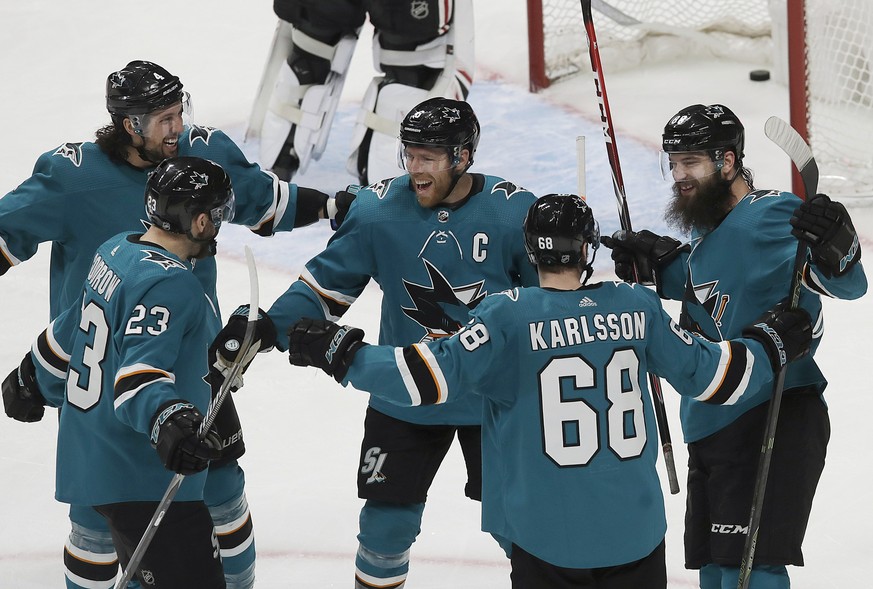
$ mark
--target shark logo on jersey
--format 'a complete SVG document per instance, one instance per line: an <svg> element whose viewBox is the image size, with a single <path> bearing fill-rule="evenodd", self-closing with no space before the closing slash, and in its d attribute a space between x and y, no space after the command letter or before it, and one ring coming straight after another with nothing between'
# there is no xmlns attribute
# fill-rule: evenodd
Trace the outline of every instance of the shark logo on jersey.
<svg viewBox="0 0 873 589"><path fill-rule="evenodd" d="M716 341L720 341L724 339L721 332L722 318L730 301L730 295L721 293L717 290L718 280L698 285L691 284L687 286L682 307L681 322L682 327L701 334L707 338Z"/></svg>
<svg viewBox="0 0 873 589"><path fill-rule="evenodd" d="M189 136L189 144L193 147L195 141L198 139L202 140L207 147L215 129L211 127L192 125Z"/></svg>
<svg viewBox="0 0 873 589"><path fill-rule="evenodd" d="M177 260L168 257L156 251L150 250L143 250L146 255L141 261L146 261L155 263L167 270L174 268L187 269L186 266Z"/></svg>
<svg viewBox="0 0 873 589"><path fill-rule="evenodd" d="M426 259L422 259L430 280L430 285L420 285L403 279L406 290L414 306L402 309L407 316L426 329L426 333L421 340L422 343L453 334L461 328L470 310L476 307L487 294L484 288L484 280L461 286L454 287L439 270Z"/></svg>
<svg viewBox="0 0 873 589"><path fill-rule="evenodd" d="M59 147L52 155L58 155L70 160L76 167L80 167L82 162L82 148L81 150L82 142L77 143L66 143Z"/></svg>
<svg viewBox="0 0 873 589"><path fill-rule="evenodd" d="M527 192L527 190L520 186L508 181L502 181L494 185L491 191L492 194L502 191L505 193L506 200L509 200L514 195L523 192Z"/></svg>

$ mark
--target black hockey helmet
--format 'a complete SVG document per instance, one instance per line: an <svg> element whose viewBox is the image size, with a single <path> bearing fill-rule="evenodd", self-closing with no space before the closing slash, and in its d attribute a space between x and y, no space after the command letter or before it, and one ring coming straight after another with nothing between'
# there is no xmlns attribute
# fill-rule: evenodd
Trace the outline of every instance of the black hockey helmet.
<svg viewBox="0 0 873 589"><path fill-rule="evenodd" d="M599 226L593 215L591 209L581 197L571 194L549 194L539 198L528 210L524 223L524 243L531 263L535 265L554 266L570 266L582 263L586 268L590 268L595 252L600 243ZM585 243L589 244L588 253L591 261L581 259L581 248Z"/></svg>
<svg viewBox="0 0 873 589"><path fill-rule="evenodd" d="M720 159L715 152L729 150L734 151L738 162L742 162L744 146L744 127L736 115L728 107L718 104L708 105L696 104L682 109L669 120L664 130L662 144L663 150L668 153L702 151L711 153L714 160Z"/></svg>
<svg viewBox="0 0 873 589"><path fill-rule="evenodd" d="M106 86L106 101L107 109L114 118L146 114L187 100L187 94L181 90L183 86L179 78L171 74L162 67L150 61L134 60L121 69L108 75Z"/></svg>
<svg viewBox="0 0 873 589"><path fill-rule="evenodd" d="M399 139L401 150L404 145L417 145L431 147L443 147L448 150L452 163L452 167L459 163L462 149L468 149L470 153L468 164L472 164L474 154L478 145L480 134L480 124L471 106L466 102L440 97L436 97L427 100L412 108L401 123Z"/></svg>
<svg viewBox="0 0 873 589"><path fill-rule="evenodd" d="M148 176L145 192L145 208L149 221L164 230L175 233L189 234L192 221L199 213L209 213L213 224L218 228L222 222L232 220L234 211L234 195L230 178L221 167L213 161L195 157L178 157L165 159Z"/></svg>

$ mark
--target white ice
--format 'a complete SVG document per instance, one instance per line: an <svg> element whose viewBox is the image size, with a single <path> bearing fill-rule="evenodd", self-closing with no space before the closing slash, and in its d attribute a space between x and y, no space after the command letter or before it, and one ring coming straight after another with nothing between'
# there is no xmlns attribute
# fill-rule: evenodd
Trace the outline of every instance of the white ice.
<svg viewBox="0 0 873 589"><path fill-rule="evenodd" d="M271 3L218 0L130 2L33 0L0 4L0 133L0 195L8 192L29 175L38 155L64 142L91 140L95 129L107 122L103 96L106 75L133 59L150 59L178 74L194 98L196 120L241 138L275 24ZM354 483L366 396L341 387L315 370L290 367L281 353L258 358L236 400L246 428L248 453L243 460L258 544L258 588L351 587L359 505ZM606 234L618 228L618 221L591 76L587 73L538 95L527 94L525 11L523 0L476 0L477 76L470 100L483 122L483 136L474 170L504 176L538 193L577 191L575 136L587 136L587 196ZM869 504L873 465L865 448L870 443L865 362L870 362L873 300L869 294L856 302L826 301L827 331L817 357L830 382L827 394L833 429L828 458L805 541L806 567L790 569L794 587L801 589L871 587L868 563L873 551L873 510ZM634 227L667 231L661 218L666 190L657 170L657 148L664 121L688 104L721 102L731 106L747 126L747 164L755 171L758 187L789 188L789 160L763 136L763 123L770 114L788 117L787 92L775 82L750 83L748 70L768 66L700 58L623 73L605 74ZM69 527L65 506L53 501L56 421L51 411L41 423L27 425L0 418L0 589L63 587L62 546ZM509 566L492 539L479 531L479 506L463 497L464 478L460 452L453 447L432 488L419 539L413 547L409 588L509 587ZM264 240L238 229L222 231L219 290L226 313L249 297L242 244L252 246L259 265L262 306L267 307L294 279L305 261L323 247L330 233L323 225ZM48 318L47 292L48 246L2 278L1 377L15 366ZM326 154L295 182L332 192L355 180L344 170L357 104L373 74L368 27L361 37ZM682 568L685 456L677 415L678 399L667 389L667 404L683 493L668 497L668 571L671 587L695 587L696 574ZM365 328L371 341L376 339L380 292L372 285L343 320ZM873 208L855 204L851 210L868 251L873 233ZM601 254L597 274L611 279L608 256Z"/></svg>

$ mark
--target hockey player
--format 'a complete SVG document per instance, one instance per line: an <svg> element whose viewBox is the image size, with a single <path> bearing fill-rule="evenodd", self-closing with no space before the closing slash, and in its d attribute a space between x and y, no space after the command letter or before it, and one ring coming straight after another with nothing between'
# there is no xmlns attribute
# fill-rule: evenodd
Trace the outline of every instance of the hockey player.
<svg viewBox="0 0 873 589"><path fill-rule="evenodd" d="M157 64L145 61L133 61L107 77L106 104L112 122L97 131L96 142L66 143L42 155L35 164L33 175L0 200L0 274L34 255L40 242L52 242L50 278L50 317L54 318L76 300L90 267L94 252L101 243L118 232L143 229L142 194L148 172L163 159L180 155L202 156L220 164L232 178L237 194L235 221L264 236L311 224L320 218L337 216L336 200L318 191L283 182L246 160L239 148L219 129L186 125L188 98L179 79ZM253 584L255 552L251 521L243 490L245 477L236 460L244 450L239 421L231 397L223 406L216 426L226 446L225 458L213 465L205 496L218 529L229 587L246 588ZM118 563L105 521L89 506L71 506L72 531L64 551L67 587L94 589L112 587ZM213 257L200 260L193 271L216 306L216 267ZM32 420L42 416L43 408L30 402L5 411L12 417Z"/></svg>
<svg viewBox="0 0 873 589"><path fill-rule="evenodd" d="M383 294L380 334L382 342L400 346L441 338L456 332L467 320L468 313L489 293L537 281L534 270L527 261L521 229L525 213L535 199L533 194L499 177L470 173L480 134L479 123L469 103L434 97L414 107L401 125L399 157L408 174L377 183L359 191L344 222L323 252L309 261L299 279L268 309L280 335L278 347L286 349L288 329L303 316L338 320L373 278L380 286ZM410 548L418 535L427 492L456 432L468 467L467 497L481 499L480 423L482 402L473 399L461 400L445 410L400 408L374 396L367 410L358 476L358 495L366 501L360 516L359 546L356 559L356 588L403 587L409 567Z"/></svg>
<svg viewBox="0 0 873 589"><path fill-rule="evenodd" d="M470 322L451 338L403 347L369 346L362 342L363 331L320 320L303 319L290 331L290 363L317 366L342 383L405 406L459 402L469 395L484 399L482 528L499 539L511 560L513 589L594 589L667 588L664 540L666 523L663 497L657 471L656 425L645 375L648 371L665 377L692 403L744 405L784 362L806 353L812 335L809 315L804 311L771 313L742 333L747 338L715 344L693 336L672 322L651 290L618 282L587 284L599 236L592 212L578 195L545 195L532 206L524 225L526 248L539 273L540 287L516 288L489 296L473 310Z"/></svg>
<svg viewBox="0 0 873 589"><path fill-rule="evenodd" d="M398 2L394 0L274 0L274 10L279 19L270 55L252 112L246 138L260 134L260 161L283 179L288 181L298 171L305 171L311 159L319 159L324 150L359 33L367 15L374 27L373 62L379 73L372 81L363 99L353 138L353 152L348 162L349 172L359 177L361 185L396 176L393 157L400 122L412 107L430 97L447 97L464 101L470 89L474 68L472 0L416 0L412 2Z"/></svg>
<svg viewBox="0 0 873 589"><path fill-rule="evenodd" d="M787 295L799 239L809 247L809 259L803 268L800 304L815 320L813 354L822 336L821 295L849 299L863 296L867 287L857 235L845 207L823 195L815 195L805 202L789 192L754 189L752 173L743 164L745 130L736 115L724 105L696 105L681 110L668 121L663 134L664 176L673 181L674 196L667 211L667 219L692 238L688 245L647 231L617 234L607 243L612 246L616 275L625 280L632 280L634 260L642 282L654 283L661 297L682 301L681 326L717 342L738 336L746 323ZM683 397L680 416L689 454L688 496L685 539L686 567L699 570L702 589L736 587L748 525L760 451L772 388L768 384L754 402L720 407L697 404ZM786 565L803 566L801 546L824 461L831 426L822 394L827 383L811 354L788 366L777 429L750 586L755 589L780 589L790 587Z"/></svg>
<svg viewBox="0 0 873 589"><path fill-rule="evenodd" d="M234 194L229 177L216 163L198 158L184 157L165 160L149 175L144 196L150 226L145 233L120 233L97 248L81 296L38 337L21 370L31 394L42 394L51 406L61 406L57 458L56 499L72 505L91 505L107 520L115 547L125 567L175 473L187 475L135 574L143 586L161 588L195 587L221 589L226 587L214 525L203 499L209 461L221 458L222 440L212 429L201 440L197 433L210 401L208 346L215 332L217 311L193 273L194 262L215 255L215 238L222 223L233 218ZM3 391L16 384L7 380Z"/></svg>

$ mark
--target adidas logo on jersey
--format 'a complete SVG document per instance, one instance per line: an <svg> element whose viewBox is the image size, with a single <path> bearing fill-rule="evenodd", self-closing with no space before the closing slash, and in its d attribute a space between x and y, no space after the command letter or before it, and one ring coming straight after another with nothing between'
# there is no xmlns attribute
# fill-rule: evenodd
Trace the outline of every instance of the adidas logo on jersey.
<svg viewBox="0 0 873 589"><path fill-rule="evenodd" d="M579 303L579 307L590 307L597 306L597 303L588 297L587 296L582 298Z"/></svg>

